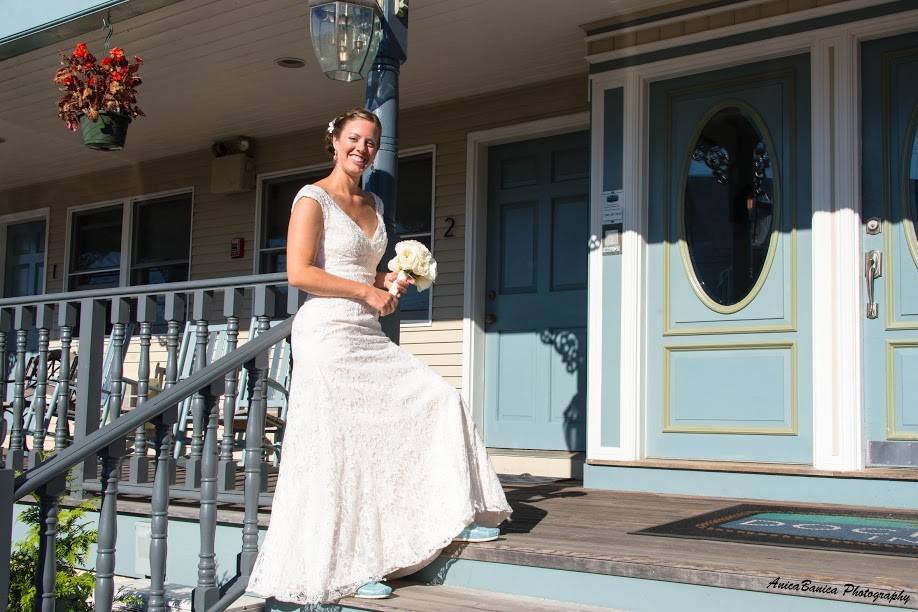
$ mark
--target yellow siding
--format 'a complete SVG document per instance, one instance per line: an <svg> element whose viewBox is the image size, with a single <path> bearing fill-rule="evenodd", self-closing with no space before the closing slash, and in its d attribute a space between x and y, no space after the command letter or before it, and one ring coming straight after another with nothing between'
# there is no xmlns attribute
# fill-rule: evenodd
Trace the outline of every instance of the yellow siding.
<svg viewBox="0 0 918 612"><path fill-rule="evenodd" d="M843 0L768 0L756 5L739 8L725 7L721 10L713 10L709 15L695 16L696 13L710 8L711 0L690 0L658 6L643 12L634 13L582 26L587 33L597 32L597 37L587 43L587 54L593 55L675 38L682 36L721 28L838 3ZM657 25L652 22L630 27L626 24L657 15L662 21L668 13L688 10L683 18L670 21L662 25ZM612 28L605 35L601 35L604 28ZM614 26L620 26L621 31L616 30Z"/></svg>

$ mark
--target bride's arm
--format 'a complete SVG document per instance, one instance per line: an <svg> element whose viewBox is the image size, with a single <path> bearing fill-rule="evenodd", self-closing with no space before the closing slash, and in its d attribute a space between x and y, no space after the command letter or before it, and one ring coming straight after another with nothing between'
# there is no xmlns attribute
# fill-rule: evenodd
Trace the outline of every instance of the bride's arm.
<svg viewBox="0 0 918 612"><path fill-rule="evenodd" d="M384 315L391 313L397 305L397 298L384 291L372 286L333 275L314 265L323 229L323 218L320 205L313 199L304 197L299 199L293 209L288 227L287 246L287 271L288 283L312 295L328 297L343 297L361 300Z"/></svg>

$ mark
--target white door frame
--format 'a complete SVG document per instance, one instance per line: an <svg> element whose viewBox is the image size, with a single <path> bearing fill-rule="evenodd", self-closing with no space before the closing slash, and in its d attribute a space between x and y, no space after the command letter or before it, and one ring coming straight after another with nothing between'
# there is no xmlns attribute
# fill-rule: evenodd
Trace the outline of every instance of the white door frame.
<svg viewBox="0 0 918 612"><path fill-rule="evenodd" d="M620 445L614 448L588 444L588 461L643 459L647 383L646 368L646 239L648 203L649 131L649 85L655 81L801 53L811 54L812 156L812 268L813 290L812 319L813 365L813 468L842 471L863 469L866 460L863 435L861 283L860 110L859 44L863 41L918 30L918 9L731 47L728 54L721 49L591 75L593 114L603 112L597 104L606 89L624 87L624 233L622 243L622 297ZM588 433L601 430L601 410L588 421ZM755 22L759 28L787 22L788 16ZM845 3L845 8L875 5L873 0ZM663 46L677 47L689 41L685 36ZM593 61L607 61L611 54L587 58ZM717 31L704 33L706 37L726 35ZM591 200L597 203L596 180ZM611 53L636 54L636 50ZM602 168L602 159L593 165Z"/></svg>
<svg viewBox="0 0 918 612"><path fill-rule="evenodd" d="M484 320L487 238L488 150L491 146L545 137L589 129L589 112L572 114L468 133L467 138L464 281L462 355L462 393L472 410L474 420L480 431L484 433L484 345L485 341ZM592 329L588 329L588 347L594 342Z"/></svg>
<svg viewBox="0 0 918 612"><path fill-rule="evenodd" d="M26 211L8 214L0 216L0 235L2 239L0 243L5 246L0 249L0 298L2 298L5 285L6 244L8 239L7 232L7 226L39 219L45 220L45 231L43 252L44 260L44 266L41 284L41 293L43 294L47 292L48 262L49 229L50 207L45 207Z"/></svg>

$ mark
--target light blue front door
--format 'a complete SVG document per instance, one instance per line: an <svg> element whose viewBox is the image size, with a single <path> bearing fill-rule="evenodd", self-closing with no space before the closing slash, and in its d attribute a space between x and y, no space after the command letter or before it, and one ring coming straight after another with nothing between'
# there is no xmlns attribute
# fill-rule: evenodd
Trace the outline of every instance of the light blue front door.
<svg viewBox="0 0 918 612"><path fill-rule="evenodd" d="M862 193L864 229L863 234L865 269L855 273L865 274L867 256L879 260L882 275L872 283L875 313L864 312L864 400L868 458L871 464L918 464L918 360L918 242L915 231L918 220L918 84L918 33L865 43L862 47Z"/></svg>
<svg viewBox="0 0 918 612"><path fill-rule="evenodd" d="M650 141L647 330L648 334L646 452L649 457L795 463L812 462L810 312L810 108L808 56L796 56L654 83L650 89Z"/></svg>
<svg viewBox="0 0 918 612"><path fill-rule="evenodd" d="M6 238L3 297L15 297L39 294L43 292L45 245L45 220L41 220L6 225Z"/></svg>
<svg viewBox="0 0 918 612"><path fill-rule="evenodd" d="M489 150L488 244L485 307L485 442L490 447L562 450L581 450L585 448L586 406L586 384L587 258L589 242L589 133L581 132L494 147Z"/></svg>

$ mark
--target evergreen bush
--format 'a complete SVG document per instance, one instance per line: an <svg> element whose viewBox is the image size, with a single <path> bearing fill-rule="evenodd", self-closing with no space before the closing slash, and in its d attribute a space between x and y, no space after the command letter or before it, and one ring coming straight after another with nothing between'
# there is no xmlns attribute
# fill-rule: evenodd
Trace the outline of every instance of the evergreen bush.
<svg viewBox="0 0 918 612"><path fill-rule="evenodd" d="M92 573L77 569L85 566L90 546L97 541L97 531L89 527L90 523L82 520L86 512L96 510L91 499L71 508L61 508L58 514L57 539L56 543L57 575L55 590L57 609L72 612L92 612L93 607L89 602L95 586L95 579ZM35 580L38 570L40 529L39 505L33 505L19 515L19 520L28 525L28 534L25 540L18 542L11 554L9 612L32 612L37 594Z"/></svg>

